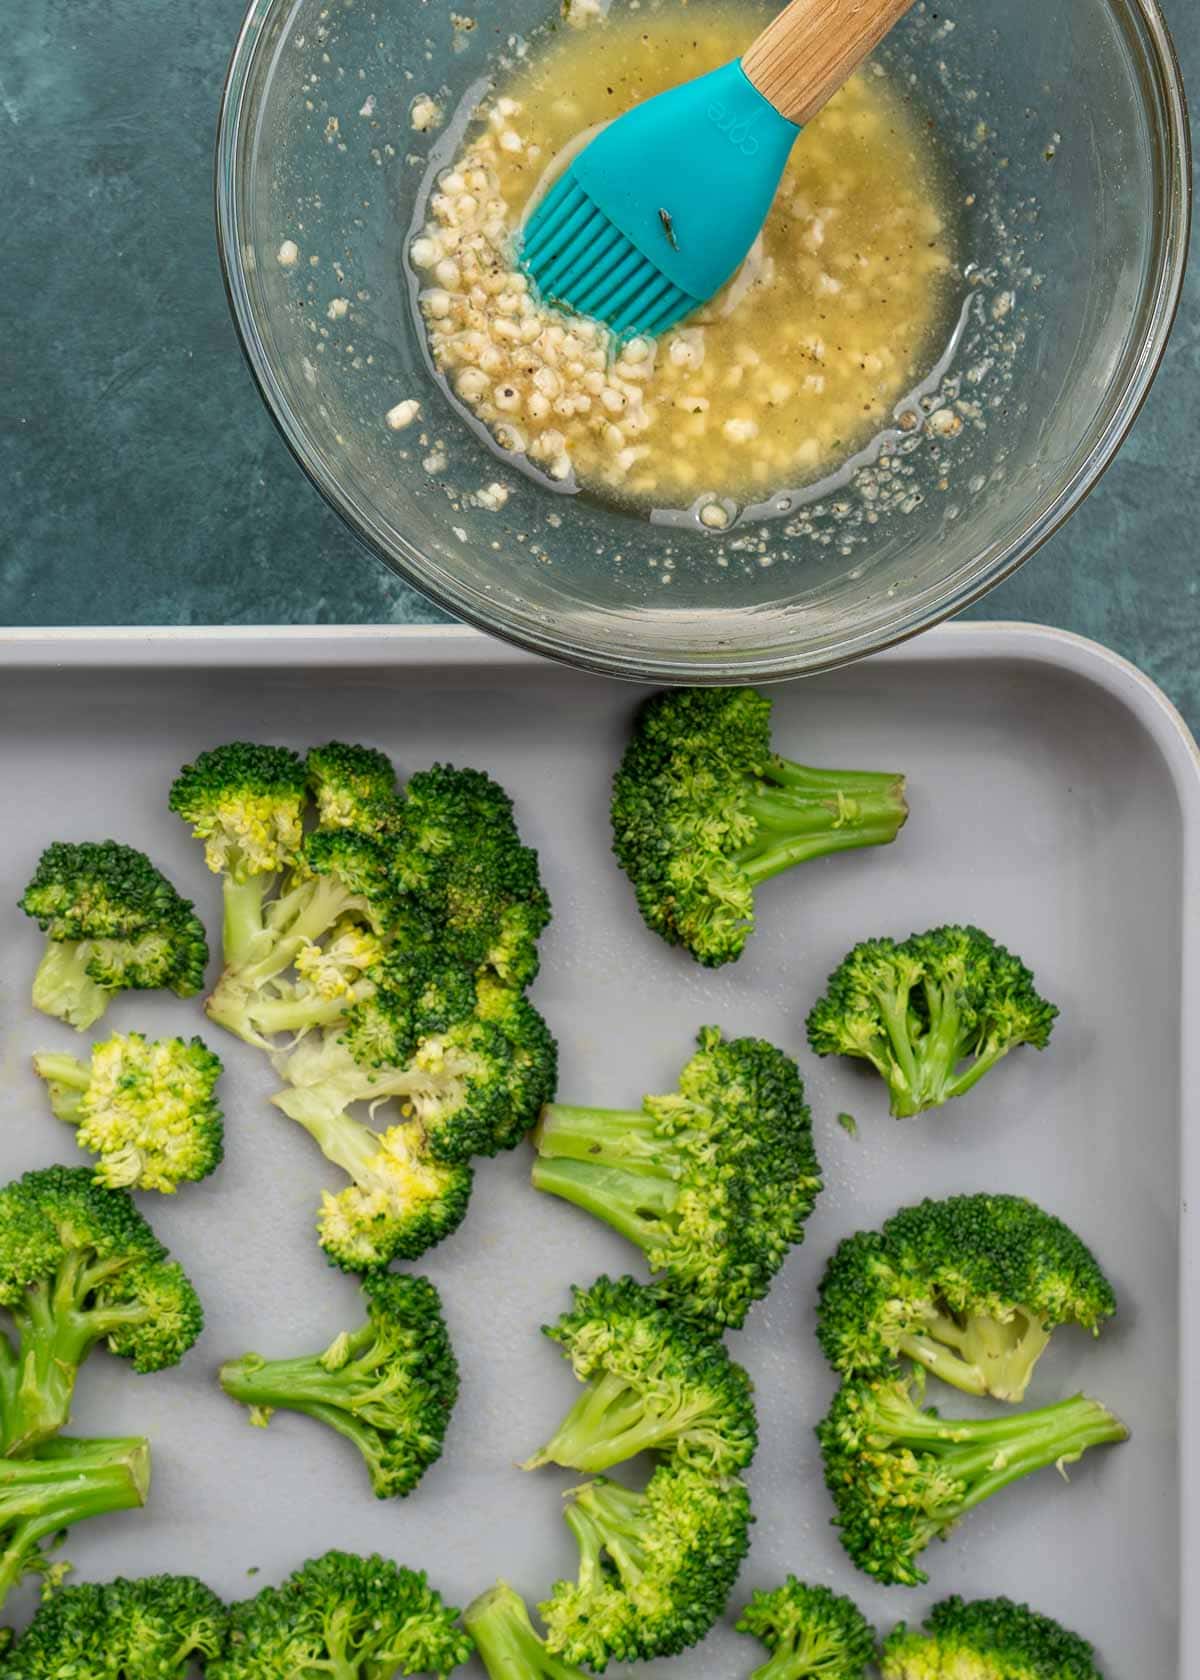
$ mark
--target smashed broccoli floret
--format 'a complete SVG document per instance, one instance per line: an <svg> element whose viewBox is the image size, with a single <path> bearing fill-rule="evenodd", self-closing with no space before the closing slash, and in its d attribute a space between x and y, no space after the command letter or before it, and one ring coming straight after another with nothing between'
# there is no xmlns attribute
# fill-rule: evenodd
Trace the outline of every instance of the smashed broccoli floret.
<svg viewBox="0 0 1200 1680"><path fill-rule="evenodd" d="M1089 1249L1063 1222L1020 1196L973 1194L923 1202L892 1215L878 1232L861 1232L843 1241L832 1256L819 1291L818 1336L829 1361L843 1374L885 1373L906 1356L962 1391L1012 1401L1022 1400L1036 1363L1058 1325L1074 1323L1095 1334L1117 1308L1113 1291Z"/></svg>
<svg viewBox="0 0 1200 1680"><path fill-rule="evenodd" d="M348 1271L359 1272L385 1267L394 1259L413 1260L454 1232L465 1217L474 1178L470 1163L442 1164L428 1154L420 1128L410 1120L378 1130L330 1103L327 1087L298 1087L287 1090L274 1099L278 1106L308 1131L329 1161L348 1175L353 1182L339 1192L324 1192L318 1223L319 1240L330 1261Z"/></svg>
<svg viewBox="0 0 1200 1680"><path fill-rule="evenodd" d="M365 1460L377 1498L407 1496L441 1455L446 1429L458 1392L458 1369L436 1288L424 1277L383 1273L366 1278L363 1285L368 1321L354 1330L342 1333L320 1354L273 1361L252 1353L221 1367L220 1380L228 1395L250 1407L252 1421L265 1427L275 1409L295 1410L328 1425L355 1445Z"/></svg>
<svg viewBox="0 0 1200 1680"><path fill-rule="evenodd" d="M928 1579L916 1560L933 1539L946 1537L962 1516L1008 1484L1047 1466L1073 1464L1091 1446L1126 1440L1128 1429L1100 1403L1081 1395L1041 1409L982 1419L945 1418L922 1406L921 1384L895 1378L844 1381L817 1432L844 1550L858 1567L886 1584L918 1585Z"/></svg>
<svg viewBox="0 0 1200 1680"><path fill-rule="evenodd" d="M309 751L305 760L309 786L316 802L318 823L324 828L347 828L371 833L384 819L384 812L395 820L388 807L396 798L396 775L391 760L381 751L361 745L331 742Z"/></svg>
<svg viewBox="0 0 1200 1680"><path fill-rule="evenodd" d="M1004 1598L970 1601L954 1596L934 1606L924 1620L923 1631L900 1624L883 1643L879 1657L881 1680L942 1680L946 1676L969 1676L969 1680L1102 1680L1093 1649L1086 1640L1025 1605Z"/></svg>
<svg viewBox="0 0 1200 1680"><path fill-rule="evenodd" d="M843 1055L869 1061L888 1085L893 1116L907 1117L967 1093L1007 1052L1024 1043L1044 1050L1059 1011L1036 992L1033 974L1020 960L977 927L945 925L898 943L888 938L869 940L855 946L829 978L826 993L811 1010L807 1023L809 1043L818 1056Z"/></svg>
<svg viewBox="0 0 1200 1680"><path fill-rule="evenodd" d="M192 1660L217 1658L224 1650L229 1615L219 1597L195 1577L162 1575L133 1580L118 1578L106 1584L84 1583L57 1589L44 1599L25 1633L0 1667L0 1680L171 1680L185 1680L193 1673Z"/></svg>
<svg viewBox="0 0 1200 1680"><path fill-rule="evenodd" d="M209 954L204 932L190 902L184 899L141 851L113 841L54 844L45 849L19 905L47 934L48 942L33 984L33 1001L36 1008L83 1031L103 1015L112 996L125 989L168 989L185 998L202 989Z"/></svg>
<svg viewBox="0 0 1200 1680"><path fill-rule="evenodd" d="M595 1214L642 1249L656 1278L655 1290L674 1310L739 1328L752 1302L764 1296L790 1248L801 1240L821 1183L803 1085L794 1061L765 1041L745 1038L725 1041L716 1027L699 1032L699 1051L683 1069L676 1093L646 1096L639 1111L605 1110L552 1103L545 1108L533 1139L538 1155L531 1182Z"/></svg>
<svg viewBox="0 0 1200 1680"><path fill-rule="evenodd" d="M581 1550L578 1580L559 1582L541 1608L549 1650L602 1672L610 1660L625 1662L675 1655L702 1640L722 1614L749 1547L750 1507L745 1485L676 1463L659 1465L642 1493L603 1478L576 1491L564 1514Z"/></svg>
<svg viewBox="0 0 1200 1680"><path fill-rule="evenodd" d="M49 1583L60 1578L66 1567L49 1556L64 1530L86 1519L144 1506L149 1489L150 1463L148 1443L143 1439L74 1439L60 1436L43 1442L29 1456L0 1458L0 1607L10 1592L26 1575L42 1575Z"/></svg>
<svg viewBox="0 0 1200 1680"><path fill-rule="evenodd" d="M173 1193L181 1182L199 1181L214 1171L223 1157L223 1120L214 1092L223 1064L198 1038L149 1041L141 1033L116 1034L94 1046L88 1062L58 1052L35 1055L33 1068L47 1084L54 1114L75 1127L79 1146L98 1156L94 1177L107 1186Z"/></svg>
<svg viewBox="0 0 1200 1680"><path fill-rule="evenodd" d="M464 1625L491 1680L588 1680L584 1670L551 1653L532 1625L525 1603L507 1583L501 1582L476 1598L463 1613Z"/></svg>
<svg viewBox="0 0 1200 1680"><path fill-rule="evenodd" d="M199 1299L179 1264L172 1260L126 1192L97 1186L89 1168L54 1167L30 1172L0 1189L0 1304L7 1308L17 1332L17 1346L0 1336L0 1410L5 1451L12 1456L25 1453L60 1430L68 1420L78 1368L99 1341L143 1374L176 1365L196 1340L204 1322Z"/></svg>
<svg viewBox="0 0 1200 1680"><path fill-rule="evenodd" d="M758 1441L751 1379L713 1332L663 1310L652 1288L627 1277L616 1280L601 1276L590 1288L574 1287L574 1306L543 1332L558 1344L586 1389L553 1436L523 1467L531 1469L550 1463L586 1472L604 1471L645 1451L655 1451L714 1476L733 1474L750 1464Z"/></svg>
<svg viewBox="0 0 1200 1680"><path fill-rule="evenodd" d="M332 1550L302 1566L279 1587L267 1587L254 1598L232 1606L229 1653L207 1664L208 1680L315 1680L320 1675L340 1680L393 1680L400 1676L429 1675L443 1680L471 1655L472 1641L457 1624L459 1611L446 1606L424 1575L376 1555L365 1557Z"/></svg>
<svg viewBox="0 0 1200 1680"><path fill-rule="evenodd" d="M294 865L301 845L303 820L308 801L306 768L298 755L286 748L236 741L204 752L181 770L170 790L169 807L191 825L194 836L204 842L206 863L212 872L221 876L224 905L223 949L226 966L247 962L264 935L263 908L282 875Z"/></svg>
<svg viewBox="0 0 1200 1680"><path fill-rule="evenodd" d="M875 1632L853 1600L822 1585L808 1585L790 1575L783 1585L773 1590L756 1592L737 1623L737 1630L760 1639L770 1653L769 1660L754 1671L749 1680L865 1680L875 1654Z"/></svg>
<svg viewBox="0 0 1200 1680"><path fill-rule="evenodd" d="M773 753L770 737L771 700L751 689L679 688L656 695L642 707L614 782L611 812L615 855L634 886L639 909L650 928L710 967L738 958L754 925L755 891L763 882L801 862L837 851L889 843L907 818L903 776L885 773L810 769Z"/></svg>

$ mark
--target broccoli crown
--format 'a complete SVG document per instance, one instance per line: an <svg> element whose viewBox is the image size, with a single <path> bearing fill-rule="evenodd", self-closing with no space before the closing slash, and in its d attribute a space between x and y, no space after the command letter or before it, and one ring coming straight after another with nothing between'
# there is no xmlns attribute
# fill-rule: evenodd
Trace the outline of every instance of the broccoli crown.
<svg viewBox="0 0 1200 1680"><path fill-rule="evenodd" d="M195 837L204 841L207 867L239 884L258 876L275 874L292 865L301 844L303 819L307 803L307 778L304 763L297 754L285 748L236 741L199 754L195 762L184 766L170 789L169 807L191 825Z"/></svg>
<svg viewBox="0 0 1200 1680"><path fill-rule="evenodd" d="M339 1680L392 1680L392 1676L432 1675L442 1680L471 1655L472 1642L457 1624L458 1611L446 1606L424 1575L376 1555L365 1557L333 1550L301 1567L279 1587L267 1587L254 1598L232 1606L229 1653L207 1664L208 1680L318 1680L335 1674Z"/></svg>
<svg viewBox="0 0 1200 1680"><path fill-rule="evenodd" d="M814 771L773 754L770 738L771 701L752 689L680 689L657 694L643 706L614 781L611 811L615 855L631 881L645 922L670 943L684 946L700 962L713 967L738 958L754 926L754 889L768 878L812 857L892 840L906 818L902 777L872 772Z"/></svg>
<svg viewBox="0 0 1200 1680"><path fill-rule="evenodd" d="M477 1597L463 1613L464 1624L475 1645L477 1654L492 1680L587 1680L584 1670L551 1654L533 1627L523 1600L504 1581Z"/></svg>
<svg viewBox="0 0 1200 1680"><path fill-rule="evenodd" d="M1007 1485L1046 1466L1074 1463L1090 1446L1127 1439L1126 1427L1099 1403L1081 1395L1035 1411L1010 1413L995 1419L943 1419L934 1409L922 1409L920 1385L898 1378L844 1381L816 1432L844 1548L857 1567L887 1584L918 1585L927 1579L915 1560L934 1538L945 1538L965 1513Z"/></svg>
<svg viewBox="0 0 1200 1680"><path fill-rule="evenodd" d="M5 1401L4 1433L7 1450L22 1450L58 1431L67 1421L76 1372L93 1345L102 1340L141 1373L175 1365L198 1338L204 1315L191 1283L157 1238L127 1193L97 1186L89 1169L54 1167L30 1172L0 1190L0 1303L9 1309L18 1330L21 1384Z"/></svg>
<svg viewBox="0 0 1200 1680"><path fill-rule="evenodd" d="M34 982L33 1001L38 1008L83 1030L103 1014L112 993L127 989L170 989L182 996L194 995L202 988L208 953L204 931L192 908L143 853L115 841L53 844L45 850L19 904L48 934L48 945Z"/></svg>
<svg viewBox="0 0 1200 1680"><path fill-rule="evenodd" d="M972 926L946 925L899 943L887 938L864 941L851 951L829 978L825 995L813 1006L807 1021L809 1044L818 1055L844 1055L866 1060L880 1073L890 1090L892 1115L904 1118L964 1094L1009 1051L1022 1043L1045 1049L1058 1010L1037 993L1030 969L989 935Z"/></svg>
<svg viewBox="0 0 1200 1680"><path fill-rule="evenodd" d="M159 1575L137 1580L118 1578L105 1585L86 1583L60 1588L44 1599L24 1635L0 1667L1 1680L70 1680L74 1675L89 1680L183 1680L192 1673L191 1659L214 1658L223 1653L228 1615L220 1599L198 1579L188 1576Z"/></svg>
<svg viewBox="0 0 1200 1680"><path fill-rule="evenodd" d="M1095 1334L1117 1308L1113 1291L1088 1247L1063 1222L1022 1197L976 1194L926 1201L896 1213L876 1232L861 1232L842 1242L829 1262L819 1292L818 1335L828 1359L842 1373L885 1373L902 1357L910 1358L962 1391L1019 1401L1055 1326L1075 1322Z"/></svg>
<svg viewBox="0 0 1200 1680"><path fill-rule="evenodd" d="M726 1041L714 1026L700 1031L698 1052L683 1069L676 1093L645 1097L641 1111L598 1110L552 1103L544 1109L534 1140L538 1153L532 1176L535 1187L559 1195L603 1219L641 1248L657 1277L656 1289L667 1305L682 1313L739 1328L752 1302L764 1296L790 1248L800 1241L821 1184L802 1081L794 1061L765 1041L746 1038Z"/></svg>
<svg viewBox="0 0 1200 1680"><path fill-rule="evenodd" d="M750 1680L864 1680L875 1653L875 1632L853 1600L822 1585L808 1585L789 1575L784 1584L774 1590L757 1592L742 1613L736 1628L759 1639L771 1654L770 1661L756 1669Z"/></svg>
<svg viewBox="0 0 1200 1680"><path fill-rule="evenodd" d="M221 1368L220 1379L227 1393L252 1408L252 1421L264 1425L277 1408L295 1410L331 1426L357 1447L367 1465L375 1493L379 1498L407 1496L441 1455L447 1424L458 1394L458 1369L437 1290L426 1278L381 1272L364 1280L368 1316L366 1324L338 1336L322 1354L270 1361L252 1353Z"/></svg>
<svg viewBox="0 0 1200 1680"><path fill-rule="evenodd" d="M223 1156L223 1120L214 1092L223 1065L199 1038L147 1041L140 1033L116 1034L93 1046L90 1064L57 1053L35 1056L35 1070L48 1084L54 1113L75 1126L79 1146L97 1155L96 1180L108 1187L175 1192L180 1182L200 1181L217 1168Z"/></svg>
<svg viewBox="0 0 1200 1680"><path fill-rule="evenodd" d="M316 802L319 823L325 828L346 828L370 831L376 827L382 814L396 797L396 776L391 760L381 751L360 745L332 742L309 750L305 761L308 783Z"/></svg>
<svg viewBox="0 0 1200 1680"><path fill-rule="evenodd" d="M56 1546L64 1530L88 1518L144 1506L149 1489L150 1469L148 1443L141 1439L76 1440L60 1436L40 1443L27 1457L0 1457L0 1607L13 1587L26 1575L42 1574L48 1583L60 1579L66 1568L60 1563L52 1563L41 1543L48 1540Z"/></svg>
<svg viewBox="0 0 1200 1680"><path fill-rule="evenodd" d="M670 1455L677 1462L721 1477L748 1467L758 1443L752 1384L746 1370L731 1359L723 1342L709 1330L666 1311L657 1300L653 1288L626 1277L614 1281L602 1275L590 1288L574 1287L574 1307L543 1332L559 1346L586 1390L549 1442L527 1462L526 1469L550 1463L587 1472L603 1471L648 1450Z"/></svg>
<svg viewBox="0 0 1200 1680"><path fill-rule="evenodd" d="M1101 1680L1092 1647L1081 1637L1025 1605L1004 1598L970 1601L954 1596L934 1606L925 1620L923 1632L900 1624L884 1642L879 1656L882 1680L938 1680L945 1675L969 1675L972 1680Z"/></svg>
<svg viewBox="0 0 1200 1680"><path fill-rule="evenodd" d="M722 1614L749 1547L750 1507L745 1485L677 1464L660 1464L642 1493L603 1478L577 1490L565 1515L580 1547L580 1571L577 1581L558 1583L540 1610L548 1630L546 1644L551 1651L602 1672L611 1659L624 1662L673 1656L702 1640Z"/></svg>

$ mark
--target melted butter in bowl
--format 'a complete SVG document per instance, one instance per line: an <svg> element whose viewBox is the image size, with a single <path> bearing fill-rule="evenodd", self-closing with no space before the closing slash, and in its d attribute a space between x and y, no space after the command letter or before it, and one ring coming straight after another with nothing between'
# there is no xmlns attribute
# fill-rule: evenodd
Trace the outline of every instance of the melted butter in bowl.
<svg viewBox="0 0 1200 1680"><path fill-rule="evenodd" d="M736 56L756 32L752 15L693 7L655 14L652 28L632 10L563 35L486 96L456 161L436 179L409 257L422 282L418 298L436 369L508 458L560 483L652 509L699 504L702 523L720 529L729 518L714 496L754 500L828 474L895 418L897 407L938 361L961 299L950 197L929 129L877 65L858 74L804 131L792 156L764 231L741 270L708 306L660 339L619 343L595 323L571 317L535 296L514 258L521 219L593 131L634 103Z"/></svg>

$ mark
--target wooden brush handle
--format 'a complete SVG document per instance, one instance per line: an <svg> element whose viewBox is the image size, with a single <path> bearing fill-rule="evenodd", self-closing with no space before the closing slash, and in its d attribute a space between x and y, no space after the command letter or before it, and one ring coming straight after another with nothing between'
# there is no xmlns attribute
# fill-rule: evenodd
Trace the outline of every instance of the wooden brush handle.
<svg viewBox="0 0 1200 1680"><path fill-rule="evenodd" d="M852 74L912 4L912 0L793 0L760 34L742 58L742 67L750 80L784 117L800 125L810 120Z"/></svg>

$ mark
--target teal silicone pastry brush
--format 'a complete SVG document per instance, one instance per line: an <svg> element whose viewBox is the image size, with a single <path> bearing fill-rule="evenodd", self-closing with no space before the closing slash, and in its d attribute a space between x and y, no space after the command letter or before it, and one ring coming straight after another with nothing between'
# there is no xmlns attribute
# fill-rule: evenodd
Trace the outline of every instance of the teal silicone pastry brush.
<svg viewBox="0 0 1200 1680"><path fill-rule="evenodd" d="M790 152L803 126L841 86L911 4L911 0L792 0L739 59L635 106L602 129L576 157L533 211L523 231L519 259L544 300L601 321L622 337L659 334L715 295L741 264L763 225Z"/></svg>

